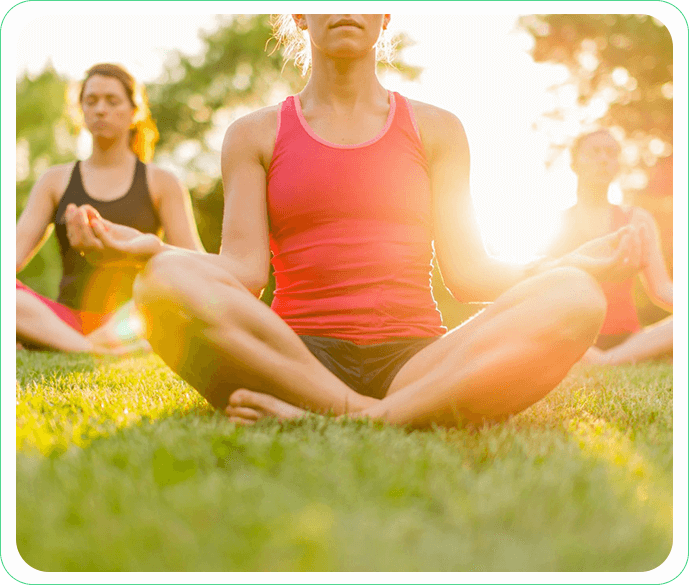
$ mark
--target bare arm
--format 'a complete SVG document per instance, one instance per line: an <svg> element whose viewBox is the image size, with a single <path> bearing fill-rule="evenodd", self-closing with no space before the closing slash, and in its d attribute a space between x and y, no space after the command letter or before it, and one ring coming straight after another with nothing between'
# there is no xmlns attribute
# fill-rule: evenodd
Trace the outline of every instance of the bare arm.
<svg viewBox="0 0 689 585"><path fill-rule="evenodd" d="M258 295L268 281L270 256L268 238L268 222L265 198L266 170L266 156L270 156L275 130L275 112L266 114L267 108L234 122L227 131L223 145L221 159L225 200L223 224L222 246L220 254L205 254L200 246L185 253L201 254L206 262L211 262L234 276L252 293ZM86 209L84 216L76 219L86 235L80 239L85 243L81 248L86 254L105 255L108 261L128 261L143 264L156 254L180 248L170 243L163 243L155 234L144 234L132 228L115 224L99 217L95 210ZM193 244L193 238L184 235L185 228L178 226L179 243ZM87 234L92 231L94 237L90 240Z"/></svg>
<svg viewBox="0 0 689 585"><path fill-rule="evenodd" d="M231 260L234 275L257 297L268 282L270 258L266 196L266 169L269 163L275 131L275 108L268 108L236 121L227 131L222 148L221 163L225 199L221 248L220 255Z"/></svg>
<svg viewBox="0 0 689 585"><path fill-rule="evenodd" d="M428 160L434 206L434 228L435 248L440 269L446 286L455 297L466 302L490 302L525 277L525 269L501 262L489 256L483 244L470 193L470 159L468 141L462 124L456 117L448 112L423 104L415 109Z"/></svg>
<svg viewBox="0 0 689 585"><path fill-rule="evenodd" d="M469 172L470 162L468 142L460 121L451 113L423 104L416 108L422 139L428 158L434 209L435 247L440 269L446 286L455 297L466 302L489 302L525 278L539 272L558 267L575 267L587 272L599 280L617 280L627 278L640 269L642 263L641 246L641 234L638 228L626 227L614 233L587 243L557 260L545 260L535 266L515 266L490 257L484 248L474 211L469 188Z"/></svg>
<svg viewBox="0 0 689 585"><path fill-rule="evenodd" d="M640 208L634 208L632 223L645 226L647 236L645 244L646 250L646 265L640 274L641 282L650 299L657 305L664 309L671 311L673 307L673 283L667 271L661 248L658 226L650 213Z"/></svg>
<svg viewBox="0 0 689 585"><path fill-rule="evenodd" d="M37 252L50 234L50 227L55 211L61 187L67 187L62 184L69 171L66 166L50 168L36 183L31 191L26 205L17 223L16 230L16 271L19 272L31 259Z"/></svg>

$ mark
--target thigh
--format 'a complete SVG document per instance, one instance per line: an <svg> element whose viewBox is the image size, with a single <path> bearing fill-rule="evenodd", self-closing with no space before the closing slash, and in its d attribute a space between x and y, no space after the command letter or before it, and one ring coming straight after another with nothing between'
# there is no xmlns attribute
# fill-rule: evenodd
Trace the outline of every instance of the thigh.
<svg viewBox="0 0 689 585"><path fill-rule="evenodd" d="M77 311L41 295L37 293L27 286L17 280L16 283L16 298L18 310L26 309L28 311L33 311L37 309L45 316L44 307L50 311L57 318L78 332L83 333L80 319Z"/></svg>
<svg viewBox="0 0 689 585"><path fill-rule="evenodd" d="M173 255L154 257L155 263L148 266L135 285L135 301L146 319L149 343L166 363L217 408L224 408L232 391L243 388L268 394L299 407L319 411L345 412L347 405L363 406L358 395L319 362L291 328L274 312L250 293L232 274L208 257Z"/></svg>
<svg viewBox="0 0 689 585"><path fill-rule="evenodd" d="M497 348L523 345L527 336L530 347L542 352L543 359L539 360L538 367L528 364L534 371L534 379L542 377L547 379L560 377L561 370L566 372L591 344L600 325L598 317L605 312L604 297L597 284L587 275L566 269L557 269L523 281L503 294L492 304L411 358L398 373L391 384L388 395L420 380L449 360L458 366L481 357ZM593 326L585 323L590 314L595 322ZM576 323L580 314L583 323Z"/></svg>

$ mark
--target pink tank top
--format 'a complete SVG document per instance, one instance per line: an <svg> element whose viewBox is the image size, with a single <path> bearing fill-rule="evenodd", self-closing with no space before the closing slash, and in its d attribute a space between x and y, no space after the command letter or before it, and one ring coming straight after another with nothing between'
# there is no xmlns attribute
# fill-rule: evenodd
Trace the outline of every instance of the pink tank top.
<svg viewBox="0 0 689 585"><path fill-rule="evenodd" d="M601 286L607 299L608 307L605 319L600 332L601 335L613 335L638 331L641 328L634 299L634 277L621 282L602 282ZM610 233L615 231L630 223L633 209L614 206L613 211L612 223Z"/></svg>
<svg viewBox="0 0 689 585"><path fill-rule="evenodd" d="M430 285L433 252L431 194L427 162L408 100L389 91L389 114L383 130L371 140L358 145L337 145L324 140L315 134L304 119L298 98L291 96L280 105L276 141L267 179L267 200L270 229L270 243L276 285L272 307L298 334L339 338L363 345L400 339L439 336L445 332Z"/></svg>

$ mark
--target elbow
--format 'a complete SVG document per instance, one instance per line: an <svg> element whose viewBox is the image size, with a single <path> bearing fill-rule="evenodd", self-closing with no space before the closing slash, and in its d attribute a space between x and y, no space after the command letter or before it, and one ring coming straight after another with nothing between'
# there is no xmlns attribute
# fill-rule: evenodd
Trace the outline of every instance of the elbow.
<svg viewBox="0 0 689 585"><path fill-rule="evenodd" d="M661 288L654 288L650 290L647 289L648 296L654 304L665 310L671 312L673 308L673 285L669 285Z"/></svg>
<svg viewBox="0 0 689 585"><path fill-rule="evenodd" d="M445 285L454 298L463 303L489 303L494 301L499 295L479 281L470 279L460 280L462 281L449 279L445 281Z"/></svg>
<svg viewBox="0 0 689 585"><path fill-rule="evenodd" d="M667 288L657 292L656 295L656 303L662 308L672 313L673 307L673 286L666 287Z"/></svg>
<svg viewBox="0 0 689 585"><path fill-rule="evenodd" d="M255 296L259 297L263 289L267 286L269 279L269 269L267 265L264 267L259 265L245 266L238 266L232 271L235 277L245 288Z"/></svg>
<svg viewBox="0 0 689 585"><path fill-rule="evenodd" d="M267 285L268 283L268 278L267 276L264 278L245 278L240 280L243 286L256 297L258 298Z"/></svg>

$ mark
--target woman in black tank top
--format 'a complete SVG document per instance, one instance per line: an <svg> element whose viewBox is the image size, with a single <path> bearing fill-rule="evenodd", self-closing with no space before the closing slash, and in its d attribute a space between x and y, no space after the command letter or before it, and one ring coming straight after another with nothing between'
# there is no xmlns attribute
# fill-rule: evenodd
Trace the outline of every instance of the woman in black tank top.
<svg viewBox="0 0 689 585"><path fill-rule="evenodd" d="M17 224L17 272L26 265L37 251L50 224L54 224L59 244L63 271L57 302L44 298L17 281L17 344L71 351L90 351L102 353L122 353L147 345L138 338L131 301L133 281L140 267L132 262L117 262L92 256L85 258L73 246L84 242L90 235L82 229L75 229L74 217L87 214L97 214L111 221L151 234L165 233L168 240L183 248L202 249L193 219L189 197L177 178L150 163L158 134L147 107L144 91L122 67L110 64L98 64L88 71L79 96L85 125L93 137L93 152L87 160L51 168L36 182Z"/></svg>
<svg viewBox="0 0 689 585"><path fill-rule="evenodd" d="M222 150L224 194L223 240L219 254L183 253L147 234L96 218L81 223L93 231L104 252L149 260L137 283L134 297L146 320L148 340L165 362L233 421L248 425L266 416L288 418L304 415L304 408L319 413L350 414L413 427L452 426L503 419L528 407L551 391L592 344L603 321L606 304L597 280L623 279L639 269L642 253L641 230L631 227L591 242L562 258L522 267L500 262L486 252L478 229L470 192L468 140L459 118L441 108L415 101L409 103L418 127L410 130L419 136L418 162L422 160L432 194L429 229L410 234L400 229L382 239L363 237L355 244L372 255L420 241L432 246L449 292L468 302L491 302L490 306L467 323L427 344L428 338L387 337L384 344L341 345L344 329L336 324L321 339L307 341L256 297L268 281L273 229L266 189L278 159L286 152L276 147L276 136L289 130L281 125L281 106L265 108L234 121L226 132ZM294 32L310 58L310 77L299 96L301 129L310 128L310 144L326 142L335 150L368 147L372 157L381 144L376 138L386 127L395 103L376 77L376 51L390 14L294 14L280 17L287 31L279 36L290 49ZM350 160L344 172L351 174L351 184L366 182L390 189L388 204L355 216L341 201L358 201L356 190L336 189L302 212L305 225L328 228L331 238L339 243L354 223L388 218L396 197L415 197L415 186L403 194L386 178L416 161L409 157L363 172ZM345 265L334 246L330 265L312 262L313 249L304 245L297 259L287 260L273 244L273 262L292 272L291 277L311 281L320 269L326 275L318 292L323 300L346 287L357 266ZM310 163L322 173L337 166L338 161L322 160L296 145L291 152L309 162L282 188L296 194L311 187ZM412 286L406 271L396 264L373 271L381 284L399 280L400 288ZM334 310L327 304L306 306L299 315L332 316L350 309L344 303ZM387 299L380 295L369 305L387 319ZM87 254L100 249L94 244L80 248ZM372 332L383 320L375 317L370 324ZM351 311L366 306L352 302Z"/></svg>

